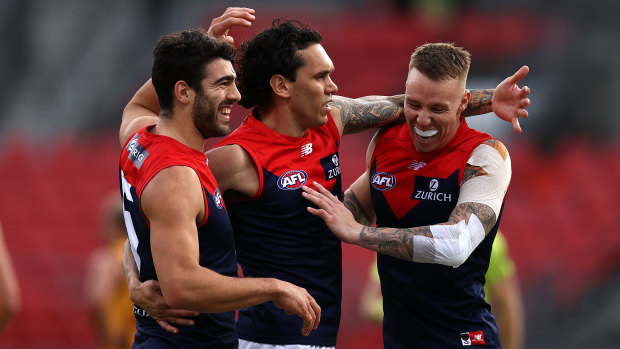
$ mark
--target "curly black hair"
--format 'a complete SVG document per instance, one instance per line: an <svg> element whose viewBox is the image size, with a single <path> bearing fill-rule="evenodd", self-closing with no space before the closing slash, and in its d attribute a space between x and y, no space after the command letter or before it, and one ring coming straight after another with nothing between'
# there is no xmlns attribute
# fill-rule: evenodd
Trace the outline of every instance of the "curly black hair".
<svg viewBox="0 0 620 349"><path fill-rule="evenodd" d="M266 105L270 102L272 91L269 81L273 75L279 74L295 82L297 69L304 64L298 52L314 44L319 44L323 41L320 33L310 29L299 21L293 20L283 20L277 18L272 22L272 26L264 30L248 41L244 42L241 46L238 67L238 88L242 97L239 104L247 108Z"/></svg>
<svg viewBox="0 0 620 349"><path fill-rule="evenodd" d="M190 29L162 36L157 42L153 51L152 81L156 91L161 110L172 110L173 90L177 81L183 80L192 88L199 91L201 80L205 78L205 66L215 59L220 58L231 61L234 65L236 53L235 48L223 40L211 37L201 29Z"/></svg>

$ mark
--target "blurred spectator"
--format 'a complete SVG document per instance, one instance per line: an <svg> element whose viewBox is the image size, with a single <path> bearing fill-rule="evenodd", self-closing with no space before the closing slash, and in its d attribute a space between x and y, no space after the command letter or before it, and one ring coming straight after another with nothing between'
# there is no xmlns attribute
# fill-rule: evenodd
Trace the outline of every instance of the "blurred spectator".
<svg viewBox="0 0 620 349"><path fill-rule="evenodd" d="M4 241L4 235L1 225L0 227L0 330L4 329L6 326L19 310L20 300L18 283L16 277L9 253Z"/></svg>
<svg viewBox="0 0 620 349"><path fill-rule="evenodd" d="M485 277L486 281L485 288L486 300L491 306L498 328L503 349L522 349L524 340L524 314L522 297L513 260L509 256L507 243L501 231L498 231L493 244L489 267ZM360 313L363 318L372 323L381 324L383 319L383 302L377 268L376 257L369 269L369 278L362 292L360 303Z"/></svg>
<svg viewBox="0 0 620 349"><path fill-rule="evenodd" d="M85 281L85 291L87 302L96 325L96 332L98 336L98 348L114 349L131 348L135 331L135 319L133 311L133 305L129 298L128 287L126 283L121 264L123 249L127 237L122 210L120 195L115 191L104 198L102 202L100 230L104 243L92 253L87 270Z"/></svg>
<svg viewBox="0 0 620 349"><path fill-rule="evenodd" d="M522 349L524 340L524 310L522 297L513 260L509 256L507 243L501 231L498 231L493 244L489 267L485 276L486 281L485 286L485 293L487 302L492 306L492 312L495 316L503 349Z"/></svg>

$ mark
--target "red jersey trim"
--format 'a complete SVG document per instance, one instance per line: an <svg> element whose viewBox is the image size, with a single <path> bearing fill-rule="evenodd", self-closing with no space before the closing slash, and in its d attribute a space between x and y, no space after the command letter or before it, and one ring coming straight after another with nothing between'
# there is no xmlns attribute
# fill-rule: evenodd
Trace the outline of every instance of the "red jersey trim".
<svg viewBox="0 0 620 349"><path fill-rule="evenodd" d="M291 137L279 133L270 128L255 117L252 111L246 118L238 129L214 146L217 147L231 145L238 145L245 151L246 151L256 166L256 170L259 178L259 187L256 194L250 198L239 199L236 201L245 201L258 199L262 194L264 186L263 169L262 163L258 154L255 153L251 147L243 142L242 138L236 137L235 133L242 128L248 128L254 131L259 131L262 129L267 132L272 132L284 138ZM331 113L327 114L328 121L326 125L330 134L337 139L336 140L337 148L339 148L341 137ZM258 128L260 130L255 130L254 128Z"/></svg>
<svg viewBox="0 0 620 349"><path fill-rule="evenodd" d="M143 217L150 230L150 222L143 211L141 201L143 190L157 174L168 167L177 166L183 166L191 168L198 178L203 196L203 202L205 209L205 214L204 218L197 226L198 229L207 222L209 215L209 210L206 189L203 184L201 174L191 165L195 165L193 162L194 158L181 158L167 159L165 153L163 159L161 155L157 157L158 162L156 166L152 167L151 162L146 165L143 170L137 169L135 171L136 178L141 177L135 184L136 188L136 193L139 199L138 206ZM199 153L199 151L190 148L170 137L151 133L149 129L156 125L150 125L140 130L127 139L123 148L123 154L129 142L138 134L146 137L146 143L158 146L171 147L175 151L182 153L186 150ZM162 137L159 141L153 141L153 137L156 139ZM185 147L186 149L179 148L179 146ZM140 177L138 172L142 172Z"/></svg>

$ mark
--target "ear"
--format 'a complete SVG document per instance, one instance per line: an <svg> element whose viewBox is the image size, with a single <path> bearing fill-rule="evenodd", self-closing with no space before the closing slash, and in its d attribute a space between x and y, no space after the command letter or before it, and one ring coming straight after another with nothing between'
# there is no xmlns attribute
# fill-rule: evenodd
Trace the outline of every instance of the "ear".
<svg viewBox="0 0 620 349"><path fill-rule="evenodd" d="M174 96L177 101L182 104L186 104L190 102L194 96L195 92L185 81L180 80L175 83L174 90Z"/></svg>
<svg viewBox="0 0 620 349"><path fill-rule="evenodd" d="M291 90L290 81L280 74L275 74L270 79L270 85L274 93L279 96L283 98L289 98L291 94Z"/></svg>
<svg viewBox="0 0 620 349"><path fill-rule="evenodd" d="M471 98L471 94L469 90L467 89L465 89L460 103L458 109L458 113L459 115L466 109L469 102Z"/></svg>

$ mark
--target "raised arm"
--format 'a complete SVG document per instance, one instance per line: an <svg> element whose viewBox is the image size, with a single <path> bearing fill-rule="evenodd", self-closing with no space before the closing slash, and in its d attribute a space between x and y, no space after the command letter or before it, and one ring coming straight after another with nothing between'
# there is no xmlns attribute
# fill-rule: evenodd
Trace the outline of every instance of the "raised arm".
<svg viewBox="0 0 620 349"><path fill-rule="evenodd" d="M126 143L127 139L139 130L144 127L158 123L159 109L159 104L155 90L150 78L135 94L124 109L119 134L119 139L121 147Z"/></svg>
<svg viewBox="0 0 620 349"><path fill-rule="evenodd" d="M339 96L333 96L332 106L333 106L332 114L341 134L348 134L360 132L373 128L379 128L399 123L404 121L403 107L404 103L404 95L396 95L392 96L368 96L355 99ZM528 74L529 70L528 66L524 66L515 73L503 81L494 89L471 90L471 99L462 114L465 117L493 112L501 119L512 123L514 131L521 134L519 118L527 118L529 112L525 109L530 103L529 96L530 90L527 86L519 88L517 84Z"/></svg>
<svg viewBox="0 0 620 349"><path fill-rule="evenodd" d="M317 183L314 184L318 192L305 186L303 196L318 206L318 210L309 206L308 211L322 218L337 237L346 242L395 257L416 262L442 264L456 267L462 264L469 256L495 224L511 176L510 159L504 146L499 141L489 140L478 147L468 162L459 194L459 201L446 222L437 225L406 228L379 228L364 226L356 222L351 213L335 196Z"/></svg>

